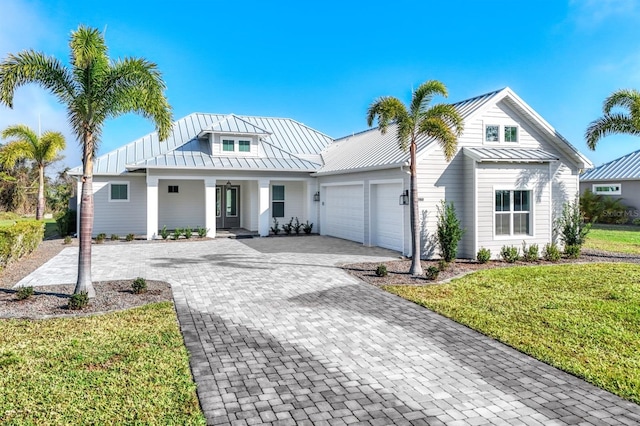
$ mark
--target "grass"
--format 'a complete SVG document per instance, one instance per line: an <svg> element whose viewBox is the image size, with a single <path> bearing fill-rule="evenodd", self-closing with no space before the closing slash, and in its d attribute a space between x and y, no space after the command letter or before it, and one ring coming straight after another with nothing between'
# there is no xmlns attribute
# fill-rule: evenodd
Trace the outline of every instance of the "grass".
<svg viewBox="0 0 640 426"><path fill-rule="evenodd" d="M640 264L595 264L516 267L484 270L443 285L417 287L413 286L388 286L386 290L433 310L513 347L540 360L584 379L591 383L636 403L640 403L640 309Z"/></svg>
<svg viewBox="0 0 640 426"><path fill-rule="evenodd" d="M627 225L594 225L588 235L584 248L630 254L640 254L640 227Z"/></svg>
<svg viewBox="0 0 640 426"><path fill-rule="evenodd" d="M188 363L188 355L178 328L176 316L171 303L163 302L116 313L88 317L40 320L0 320L0 423L21 425L34 424L62 425L77 424L192 424L201 425L206 423L200 409Z"/></svg>
<svg viewBox="0 0 640 426"><path fill-rule="evenodd" d="M54 237L58 235L57 225L55 219L51 218L52 219L44 219L43 221L45 226L44 237L45 239ZM8 219L10 220L0 220L0 226L11 225L15 223L15 220ZM22 220L36 220L32 218L30 219L19 219Z"/></svg>

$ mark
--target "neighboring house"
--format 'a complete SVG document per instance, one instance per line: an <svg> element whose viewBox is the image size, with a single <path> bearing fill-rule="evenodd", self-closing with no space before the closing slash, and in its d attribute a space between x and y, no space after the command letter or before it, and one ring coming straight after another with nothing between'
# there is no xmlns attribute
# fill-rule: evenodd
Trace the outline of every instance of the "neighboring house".
<svg viewBox="0 0 640 426"><path fill-rule="evenodd" d="M633 208L640 207L640 150L638 150L585 172L580 177L580 192L582 193L587 189L591 190L594 194L618 198L622 198L622 202L627 206ZM628 219L634 219L635 215L631 214Z"/></svg>
<svg viewBox="0 0 640 426"><path fill-rule="evenodd" d="M408 154L399 150L393 125L384 136L376 128L336 140L290 119L207 114L192 114L176 122L169 140L161 143L153 133L96 159L94 170L95 215L94 233L141 234L154 239L162 227L204 226L214 238L217 229L241 227L267 237L274 216L283 224L293 217L314 223L314 232L392 249L411 256L408 204L403 204L409 185ZM446 161L437 143L429 138L418 143L419 198L424 257L438 255L435 239L438 206L442 200L453 203L466 231L459 249L459 257L474 257L480 247L490 248L495 258L503 245L521 245L523 240L541 245L554 240L553 223L565 202L573 200L578 192L578 176L582 170L592 167L591 163L513 92L507 88L454 104L465 120L465 131L459 139L459 151L451 162ZM75 168L72 173L81 175L81 168Z"/></svg>

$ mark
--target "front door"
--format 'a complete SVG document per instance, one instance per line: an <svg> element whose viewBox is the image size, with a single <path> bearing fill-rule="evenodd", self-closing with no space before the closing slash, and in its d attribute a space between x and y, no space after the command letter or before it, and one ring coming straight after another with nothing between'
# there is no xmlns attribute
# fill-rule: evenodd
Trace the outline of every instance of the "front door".
<svg viewBox="0 0 640 426"><path fill-rule="evenodd" d="M238 186L230 186L223 185L219 186L216 186L216 228L219 229L240 228L240 223L239 195L240 187Z"/></svg>

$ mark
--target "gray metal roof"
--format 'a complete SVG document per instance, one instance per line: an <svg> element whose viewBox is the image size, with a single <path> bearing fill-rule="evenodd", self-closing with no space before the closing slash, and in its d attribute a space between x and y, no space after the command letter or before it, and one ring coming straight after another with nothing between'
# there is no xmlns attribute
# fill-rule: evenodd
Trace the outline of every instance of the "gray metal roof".
<svg viewBox="0 0 640 426"><path fill-rule="evenodd" d="M550 153L540 149L501 148L475 148L463 147L463 153L468 156L479 162L547 162L557 160L559 160L559 158Z"/></svg>
<svg viewBox="0 0 640 426"><path fill-rule="evenodd" d="M336 140L323 153L324 166L318 171L319 175L353 170L399 166L409 161L409 153L400 150L397 142L395 125L391 125L383 136L377 127ZM465 120L503 90L502 89L453 104L461 116ZM434 138L423 138L418 141L418 153L434 141Z"/></svg>
<svg viewBox="0 0 640 426"><path fill-rule="evenodd" d="M147 161L150 167L154 164L165 167L191 167L186 164L195 164L201 161L210 165L227 163L204 159L212 154L205 152L201 160L197 160L198 156L194 149L203 147L199 144L198 135L218 131L222 133L254 134L261 135L263 157L257 157L239 157L250 167L254 165L261 171L273 164L279 170L317 170L320 152L332 142L331 138L292 119L281 118L242 116L199 113L193 113L175 122L169 137L166 141L159 142L156 131L119 148L98 157L94 161L94 175L116 175L133 168L142 168ZM81 166L70 170L70 174L78 175L82 173ZM184 145L182 153L171 153ZM248 158L255 160L262 158L266 163L259 161L247 161Z"/></svg>
<svg viewBox="0 0 640 426"><path fill-rule="evenodd" d="M620 180L640 179L640 150L638 150L612 161L585 172L580 177L580 181Z"/></svg>

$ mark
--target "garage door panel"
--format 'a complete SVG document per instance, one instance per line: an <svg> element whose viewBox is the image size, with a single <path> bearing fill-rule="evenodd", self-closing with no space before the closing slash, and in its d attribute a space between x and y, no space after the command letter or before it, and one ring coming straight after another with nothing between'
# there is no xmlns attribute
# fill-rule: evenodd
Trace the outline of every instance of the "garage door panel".
<svg viewBox="0 0 640 426"><path fill-rule="evenodd" d="M402 184L379 184L375 186L374 195L372 202L372 242L374 245L399 251L403 251L403 219L404 211L403 206L399 204L399 197L402 191Z"/></svg>
<svg viewBox="0 0 640 426"><path fill-rule="evenodd" d="M325 193L325 222L324 227L326 235L342 238L362 243L364 242L364 194L362 185L344 185L340 186L331 186L326 188Z"/></svg>

